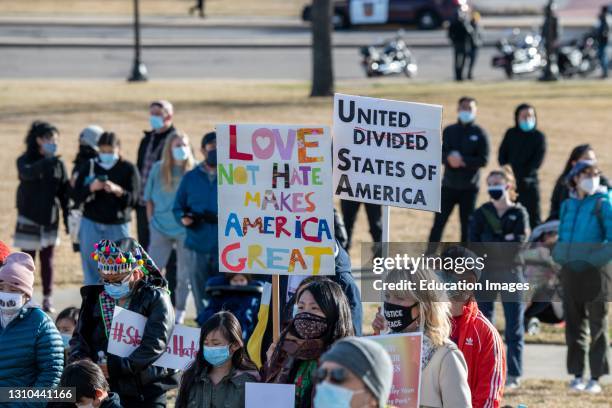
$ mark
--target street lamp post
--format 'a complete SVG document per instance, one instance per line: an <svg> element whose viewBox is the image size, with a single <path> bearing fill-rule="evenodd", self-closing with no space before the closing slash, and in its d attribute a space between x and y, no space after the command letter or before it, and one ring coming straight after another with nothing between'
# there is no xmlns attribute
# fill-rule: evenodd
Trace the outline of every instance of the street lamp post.
<svg viewBox="0 0 612 408"><path fill-rule="evenodd" d="M141 58L140 26L139 5L139 0L134 0L134 58L133 65L130 77L128 79L129 82L146 81L148 78L148 74L146 66L142 63Z"/></svg>

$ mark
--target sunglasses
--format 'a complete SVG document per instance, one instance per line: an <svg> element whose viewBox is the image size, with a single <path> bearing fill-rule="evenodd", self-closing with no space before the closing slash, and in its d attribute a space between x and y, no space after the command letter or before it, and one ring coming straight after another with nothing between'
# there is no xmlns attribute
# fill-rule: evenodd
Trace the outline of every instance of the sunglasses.
<svg viewBox="0 0 612 408"><path fill-rule="evenodd" d="M324 381L329 377L331 383L339 385L343 383L347 380L348 376L347 370L343 368L325 369L327 368L318 368L314 374L314 379L316 383L320 383Z"/></svg>

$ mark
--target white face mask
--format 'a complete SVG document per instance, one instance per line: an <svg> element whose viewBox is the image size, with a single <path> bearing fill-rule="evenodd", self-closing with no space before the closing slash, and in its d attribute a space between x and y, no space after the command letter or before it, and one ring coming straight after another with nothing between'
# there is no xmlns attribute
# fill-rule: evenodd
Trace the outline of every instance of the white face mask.
<svg viewBox="0 0 612 408"><path fill-rule="evenodd" d="M598 176L593 176L595 177L591 177L583 179L579 182L579 185L580 189L584 191L587 195L591 195L595 193L599 188L600 184L600 177Z"/></svg>
<svg viewBox="0 0 612 408"><path fill-rule="evenodd" d="M20 309L23 305L23 297L21 293L0 292L0 311L5 312L14 312Z"/></svg>

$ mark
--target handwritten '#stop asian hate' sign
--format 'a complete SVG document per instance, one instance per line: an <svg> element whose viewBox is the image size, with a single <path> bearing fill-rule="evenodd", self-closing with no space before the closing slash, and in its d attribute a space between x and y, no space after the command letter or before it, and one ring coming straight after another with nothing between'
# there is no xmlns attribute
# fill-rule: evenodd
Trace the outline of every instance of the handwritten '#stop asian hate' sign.
<svg viewBox="0 0 612 408"><path fill-rule="evenodd" d="M147 318L137 313L115 306L113 318L110 331L107 352L122 357L128 357L140 346L147 322ZM182 325L176 325L168 342L166 350L152 365L173 369L181 370L187 367L196 357L199 347L200 330Z"/></svg>
<svg viewBox="0 0 612 408"><path fill-rule="evenodd" d="M235 124L217 125L217 136L219 224L219 249L220 269L225 272L246 272L260 274L294 274L299 275L334 274L333 196L332 192L331 139L328 127L319 126Z"/></svg>

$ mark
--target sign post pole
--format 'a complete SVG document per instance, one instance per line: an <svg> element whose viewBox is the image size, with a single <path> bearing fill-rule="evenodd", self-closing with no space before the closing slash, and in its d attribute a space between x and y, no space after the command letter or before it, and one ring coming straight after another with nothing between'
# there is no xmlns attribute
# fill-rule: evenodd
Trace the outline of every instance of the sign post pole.
<svg viewBox="0 0 612 408"><path fill-rule="evenodd" d="M280 335L280 303L279 305L280 298L279 294L280 290L279 285L279 275L272 275L272 302L273 324L273 339L274 343L278 342Z"/></svg>

